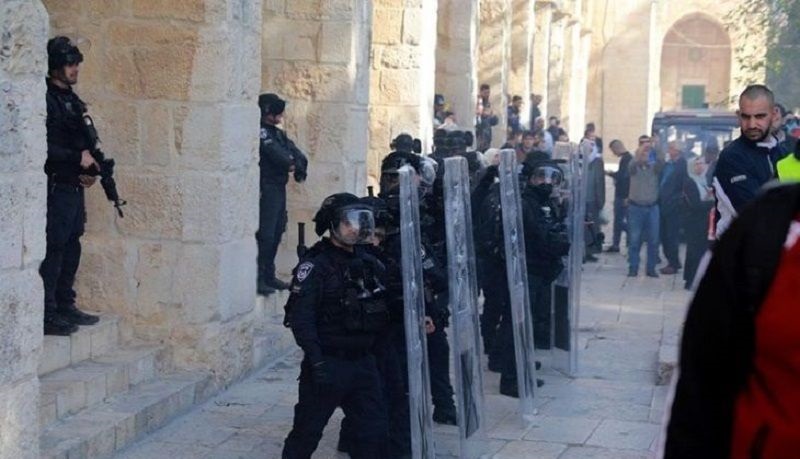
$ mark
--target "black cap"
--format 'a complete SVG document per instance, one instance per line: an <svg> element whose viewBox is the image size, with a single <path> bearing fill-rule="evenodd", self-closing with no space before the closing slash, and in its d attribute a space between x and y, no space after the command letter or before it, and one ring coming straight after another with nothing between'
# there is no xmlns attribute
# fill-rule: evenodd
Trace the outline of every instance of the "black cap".
<svg viewBox="0 0 800 459"><path fill-rule="evenodd" d="M412 136L406 133L401 133L391 142L390 147L392 150L400 152L412 152L414 149L414 140Z"/></svg>
<svg viewBox="0 0 800 459"><path fill-rule="evenodd" d="M434 97L434 105L443 105L445 104L445 100L444 96L440 94L436 94Z"/></svg>
<svg viewBox="0 0 800 459"><path fill-rule="evenodd" d="M276 115L282 114L285 110L286 102L277 95L273 93L260 94L258 103L263 115L271 114Z"/></svg>
<svg viewBox="0 0 800 459"><path fill-rule="evenodd" d="M417 171L419 171L420 163L420 157L410 152L405 152L397 151L391 153L384 158L381 165L381 174L389 173L392 174L398 173L399 169L406 165L410 165Z"/></svg>
<svg viewBox="0 0 800 459"><path fill-rule="evenodd" d="M48 70L55 70L60 69L67 65L80 64L83 60L83 56L77 46L73 45L69 38L64 36L56 36L48 41L47 45L48 59Z"/></svg>

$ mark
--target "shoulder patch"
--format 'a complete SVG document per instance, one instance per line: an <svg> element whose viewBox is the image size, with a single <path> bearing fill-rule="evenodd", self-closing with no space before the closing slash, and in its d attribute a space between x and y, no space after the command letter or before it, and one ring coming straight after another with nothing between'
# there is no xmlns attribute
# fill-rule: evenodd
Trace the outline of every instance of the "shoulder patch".
<svg viewBox="0 0 800 459"><path fill-rule="evenodd" d="M747 176L745 175L739 175L731 178L730 181L731 184L747 180Z"/></svg>
<svg viewBox="0 0 800 459"><path fill-rule="evenodd" d="M313 263L309 262L304 262L298 266L296 275L298 282L303 282L309 275L314 267Z"/></svg>

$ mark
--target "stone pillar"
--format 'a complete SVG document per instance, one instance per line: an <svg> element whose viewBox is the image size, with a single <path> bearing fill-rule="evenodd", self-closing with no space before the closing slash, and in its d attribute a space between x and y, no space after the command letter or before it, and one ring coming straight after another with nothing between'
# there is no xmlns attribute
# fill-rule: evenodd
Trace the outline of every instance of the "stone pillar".
<svg viewBox="0 0 800 459"><path fill-rule="evenodd" d="M79 303L90 309L114 312L121 316L133 337L166 343L177 367L210 371L219 385L232 380L251 368L253 310L255 303L255 232L258 214L258 173L257 162L261 41L261 0L200 0L188 2L166 2L162 0L135 0L124 2L65 2L46 0L54 32L75 32L88 40L78 93L88 101L107 154L116 159L120 195L128 201L124 219L117 218L98 185L88 191L88 224L78 282Z"/></svg>
<svg viewBox="0 0 800 459"><path fill-rule="evenodd" d="M365 194L367 177L365 147L368 143L369 53L369 37L372 18L369 2L357 0L340 0L328 2L289 1L264 1L261 76L261 91L277 93L288 101L283 127L310 161L307 182L297 184L291 178L288 188L289 225L276 258L277 269L286 278L297 261L296 250L297 239L296 222L303 221L309 223L325 197L335 192L350 192L359 195ZM310 241L316 237L311 230L307 235Z"/></svg>
<svg viewBox="0 0 800 459"><path fill-rule="evenodd" d="M464 130L474 130L475 103L478 89L477 71L478 67L478 39L479 17L478 0L439 0L438 9L436 63L436 93L442 94L445 98L450 110L455 113L457 122Z"/></svg>
<svg viewBox="0 0 800 459"><path fill-rule="evenodd" d="M512 0L511 56L509 75L509 94L522 96L524 101L521 116L521 123L528 127L530 111L531 78L533 54L533 44L535 28L534 11L534 0Z"/></svg>
<svg viewBox="0 0 800 459"><path fill-rule="evenodd" d="M429 151L432 143L432 133L434 78L430 77L436 74L435 58L437 31L437 0L429 0L414 2L397 1L376 2L374 6L370 62L368 175L371 182L378 183L381 162L388 152L391 139L404 131L422 140L424 151Z"/></svg>
<svg viewBox="0 0 800 459"><path fill-rule="evenodd" d="M550 48L548 70L548 98L544 101L547 105L547 112L549 116L556 116L560 118L568 114L562 112L562 108L561 103L564 96L564 86L563 82L565 54L567 53L565 35L565 31L568 19L566 13L562 10L554 10L550 30ZM571 138L575 136L575 133L569 132Z"/></svg>
<svg viewBox="0 0 800 459"><path fill-rule="evenodd" d="M552 0L536 0L535 5L535 18L536 28L534 38L532 70L532 79L531 84L533 92L541 95L543 100L539 107L542 114L545 118L550 116L548 111L549 99L549 82L550 48L551 30L554 6Z"/></svg>
<svg viewBox="0 0 800 459"><path fill-rule="evenodd" d="M562 103L566 115L564 122L566 130L575 136L585 128L584 117L584 101L585 83L582 83L586 68L586 63L583 57L582 44L581 0L575 0L572 9L566 32L568 52L568 58L565 63L568 74L564 77L568 84L568 91Z"/></svg>
<svg viewBox="0 0 800 459"><path fill-rule="evenodd" d="M506 108L508 104L509 78L511 42L511 0L480 0L480 9L478 79L480 84L488 84L491 88L491 97L490 101L495 115L499 116L499 123L493 130L492 147L498 147L505 142L507 123Z"/></svg>
<svg viewBox="0 0 800 459"><path fill-rule="evenodd" d="M47 68L46 43L48 37L47 14L39 1L9 0L0 5L0 34L3 38L3 50L0 57L0 90L3 96L0 114L0 229L0 310L4 311L0 325L0 432L0 459L34 459L39 457L39 385L37 367L42 344L43 296L38 267L44 256L45 244L46 182L42 169L46 157L45 122L45 91L44 76Z"/></svg>

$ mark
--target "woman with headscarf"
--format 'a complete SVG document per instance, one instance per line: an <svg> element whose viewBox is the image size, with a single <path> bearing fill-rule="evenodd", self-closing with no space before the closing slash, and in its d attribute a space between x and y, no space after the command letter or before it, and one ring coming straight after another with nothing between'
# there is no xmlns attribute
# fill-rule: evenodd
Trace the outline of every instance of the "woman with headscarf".
<svg viewBox="0 0 800 459"><path fill-rule="evenodd" d="M685 289L691 290L700 260L708 248L708 229L709 213L714 205L714 196L708 185L706 174L708 165L702 156L689 161L687 165L690 180L684 181L683 198L686 202L684 228L687 247L684 273Z"/></svg>

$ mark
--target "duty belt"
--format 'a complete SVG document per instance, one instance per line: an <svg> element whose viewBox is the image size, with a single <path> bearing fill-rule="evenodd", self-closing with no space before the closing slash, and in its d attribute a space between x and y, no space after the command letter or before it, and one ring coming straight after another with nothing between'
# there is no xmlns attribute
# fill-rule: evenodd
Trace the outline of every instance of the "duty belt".
<svg viewBox="0 0 800 459"><path fill-rule="evenodd" d="M322 353L324 356L338 358L345 360L357 360L365 357L371 354L368 349L343 349L323 348Z"/></svg>

